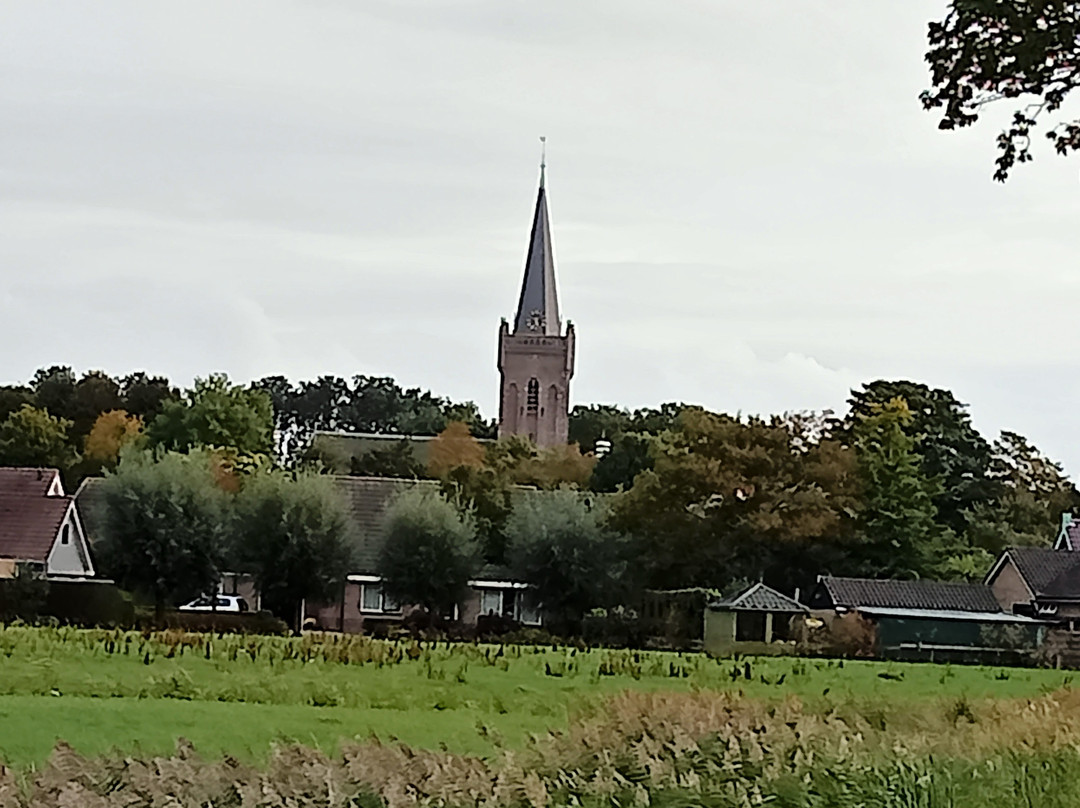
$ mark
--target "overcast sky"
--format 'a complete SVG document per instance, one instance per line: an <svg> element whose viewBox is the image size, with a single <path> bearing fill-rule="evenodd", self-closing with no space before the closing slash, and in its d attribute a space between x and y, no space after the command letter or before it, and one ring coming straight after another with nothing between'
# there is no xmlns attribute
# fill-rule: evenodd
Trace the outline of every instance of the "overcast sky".
<svg viewBox="0 0 1080 808"><path fill-rule="evenodd" d="M6 0L0 14L0 382L24 381L39 367L56 363L120 374L143 368L183 384L215 370L242 382L265 375L376 374L497 409L497 324L516 304L535 195L540 134L548 136L548 188L562 310L578 328L578 362L571 399L636 407L680 399L730 413L842 408L851 387L878 378L909 378L954 390L990 439L1002 428L1023 432L1076 475L1080 470L1078 429L1080 194L1077 165L1044 150L1004 186L991 182L994 142L1005 107L970 131L944 134L920 107L926 22L944 13L945 0L730 2L438 0L193 2Z"/></svg>

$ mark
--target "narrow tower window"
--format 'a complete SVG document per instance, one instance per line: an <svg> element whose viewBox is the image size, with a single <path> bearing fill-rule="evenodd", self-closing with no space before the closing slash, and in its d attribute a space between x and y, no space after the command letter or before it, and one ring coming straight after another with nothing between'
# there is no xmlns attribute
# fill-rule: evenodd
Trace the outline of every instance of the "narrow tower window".
<svg viewBox="0 0 1080 808"><path fill-rule="evenodd" d="M529 412L536 412L539 405L539 384L537 378L533 378L528 382L527 389L527 396L526 407Z"/></svg>

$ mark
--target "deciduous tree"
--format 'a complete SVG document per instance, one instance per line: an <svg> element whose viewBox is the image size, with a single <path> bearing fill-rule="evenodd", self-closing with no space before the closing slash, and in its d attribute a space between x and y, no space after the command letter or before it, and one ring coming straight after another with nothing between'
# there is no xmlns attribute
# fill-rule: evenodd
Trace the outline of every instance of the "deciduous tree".
<svg viewBox="0 0 1080 808"><path fill-rule="evenodd" d="M479 551L474 523L470 515L461 513L437 491L415 488L399 496L390 506L386 514L383 535L384 542L378 563L378 572L382 578L384 591L398 603L419 605L435 618L442 618L450 615L466 593L468 581L476 571L479 561Z"/></svg>
<svg viewBox="0 0 1080 808"><path fill-rule="evenodd" d="M615 525L643 540L640 563L647 572L647 583L654 588L720 587L734 579L762 580L783 590L808 585L822 568L840 572L853 534L853 517L858 505L853 451L830 439L805 445L782 419L734 418L689 407L680 414L676 427L657 437L652 448L656 468L638 474L631 489L616 499Z"/></svg>
<svg viewBox="0 0 1080 808"><path fill-rule="evenodd" d="M232 384L225 374L213 374L205 379L196 379L193 389L188 390L181 401L165 401L161 411L147 427L149 445L173 451L186 451L196 447L231 447L244 454L269 454L273 447L273 415L270 398L264 391Z"/></svg>
<svg viewBox="0 0 1080 808"><path fill-rule="evenodd" d="M158 620L169 606L214 589L219 578L231 533L227 496L214 479L208 453L165 453L156 458L146 451L124 455L116 472L108 475L102 485L103 529L97 555L103 572L124 587L144 593L153 600Z"/></svg>
<svg viewBox="0 0 1080 808"><path fill-rule="evenodd" d="M33 405L35 400L34 393L31 388L21 385L0 386L0 422L6 420L9 415L18 410L24 405Z"/></svg>
<svg viewBox="0 0 1080 808"><path fill-rule="evenodd" d="M466 423L459 421L452 421L429 445L427 467L428 473L434 477L442 477L455 468L462 466L481 468L485 462L485 452L483 446L472 436Z"/></svg>
<svg viewBox="0 0 1080 808"><path fill-rule="evenodd" d="M974 548L980 548L995 556L1009 546L1022 545L1050 546L1057 533L1062 512L1071 512L1080 506L1080 495L1059 464L1046 457L1024 437L1005 430L994 443L992 448L991 477L1001 484L1000 495L994 502L977 504L968 514L967 542Z"/></svg>
<svg viewBox="0 0 1080 808"><path fill-rule="evenodd" d="M106 412L99 415L86 438L84 448L84 458L96 465L98 469L115 466L118 461L121 450L137 442L142 435L142 420L136 416L129 415L125 410L119 409Z"/></svg>
<svg viewBox="0 0 1080 808"><path fill-rule="evenodd" d="M261 471L247 477L236 499L236 557L241 569L254 575L264 605L296 630L300 628L300 605L303 600L327 600L339 594L350 567L351 551L346 538L347 521L344 504L331 478L303 472Z"/></svg>
<svg viewBox="0 0 1080 808"><path fill-rule="evenodd" d="M10 414L0 425L0 465L43 467L52 467L66 470L76 461L76 456L70 445L68 435L71 424L69 420L53 416L47 411L24 404L20 409Z"/></svg>
<svg viewBox="0 0 1080 808"><path fill-rule="evenodd" d="M516 501L506 527L508 542L508 562L516 577L531 584L548 623L558 631L578 633L582 616L590 609L617 605L628 592L629 545L625 537L607 526L608 508L602 497L564 489L522 496Z"/></svg>
<svg viewBox="0 0 1080 808"><path fill-rule="evenodd" d="M1040 0L1036 2L1003 2L996 0L952 0L943 21L929 23L927 60L933 85L920 96L925 109L941 111L940 129L950 130L975 124L986 105L1006 98L1017 105L1010 126L996 138L999 152L994 180L1005 181L1015 164L1031 161L1031 134L1046 116L1059 112L1068 95L1080 84L1080 4L1074 0ZM1065 155L1080 149L1080 119L1056 119L1044 134L1058 154Z"/></svg>

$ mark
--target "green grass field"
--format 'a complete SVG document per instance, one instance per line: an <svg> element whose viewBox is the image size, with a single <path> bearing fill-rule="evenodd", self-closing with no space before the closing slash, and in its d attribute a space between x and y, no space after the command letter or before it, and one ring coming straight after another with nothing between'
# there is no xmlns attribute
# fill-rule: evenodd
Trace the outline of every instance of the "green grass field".
<svg viewBox="0 0 1080 808"><path fill-rule="evenodd" d="M522 748L531 737L566 729L572 720L602 711L607 700L624 691L681 692L738 691L751 698L778 701L795 695L817 710L887 711L902 717L911 701L1035 697L1067 685L1072 677L1059 671L777 658L714 660L701 655L498 646L392 644L355 637L255 638L168 634L147 636L115 632L9 627L0 630L0 760L20 768L43 762L58 739L87 755L116 751L155 754L171 752L177 737L186 737L205 755L229 754L250 762L263 762L274 743L296 742L334 752L342 740L376 738L421 748L489 756L500 748Z"/></svg>

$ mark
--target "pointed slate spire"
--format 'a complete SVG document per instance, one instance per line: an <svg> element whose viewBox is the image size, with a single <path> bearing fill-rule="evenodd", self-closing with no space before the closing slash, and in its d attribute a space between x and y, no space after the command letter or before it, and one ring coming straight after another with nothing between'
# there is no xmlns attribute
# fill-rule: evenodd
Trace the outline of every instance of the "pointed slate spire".
<svg viewBox="0 0 1080 808"><path fill-rule="evenodd" d="M540 183L518 307L514 325L514 333L518 333L557 336L561 334L561 320L559 314L555 277L554 262L546 200L545 177L545 163L542 157Z"/></svg>

